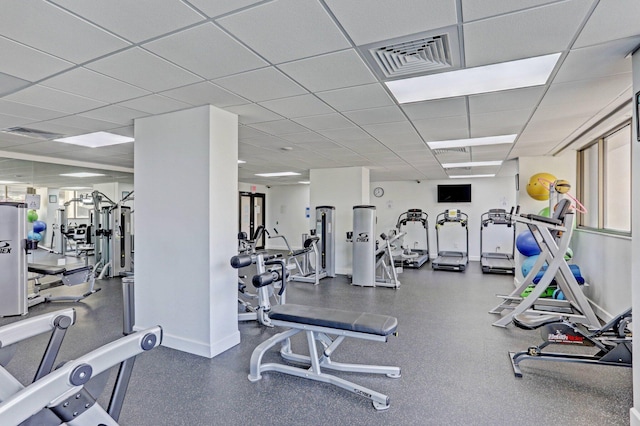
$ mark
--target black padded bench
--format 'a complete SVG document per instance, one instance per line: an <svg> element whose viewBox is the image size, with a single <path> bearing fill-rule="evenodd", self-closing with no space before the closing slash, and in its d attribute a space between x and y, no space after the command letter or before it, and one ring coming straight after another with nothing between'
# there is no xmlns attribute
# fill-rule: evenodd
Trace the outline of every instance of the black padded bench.
<svg viewBox="0 0 640 426"><path fill-rule="evenodd" d="M349 364L333 362L330 357L337 348L347 337L386 342L389 335L395 334L397 329L397 319L390 316L292 304L275 305L270 312L270 318L273 325L289 328L286 331L279 333L257 346L251 355L249 380L253 382L260 380L262 371L275 371L335 385L351 392L370 399L377 411L389 408L390 400L388 396L338 377L322 372L321 367L334 370L348 372L382 374L394 378L400 377L401 371L399 367L373 365ZM280 354L286 360L305 365L305 369L281 363L262 363L263 354L278 343L282 343ZM309 349L309 355L294 354L291 349L290 338L301 332L305 332ZM317 342L323 345L322 355L318 357Z"/></svg>
<svg viewBox="0 0 640 426"><path fill-rule="evenodd" d="M37 275L28 279L34 280L34 294L29 295L29 306L33 306L40 303L51 301L79 301L100 290L100 288L95 288L95 275L92 266L56 265L29 263L27 271ZM85 283L89 283L88 291L80 295L59 296L43 295L40 292L41 284L40 279L46 277L56 277L60 279L47 283L50 285L62 283L67 286L73 286Z"/></svg>

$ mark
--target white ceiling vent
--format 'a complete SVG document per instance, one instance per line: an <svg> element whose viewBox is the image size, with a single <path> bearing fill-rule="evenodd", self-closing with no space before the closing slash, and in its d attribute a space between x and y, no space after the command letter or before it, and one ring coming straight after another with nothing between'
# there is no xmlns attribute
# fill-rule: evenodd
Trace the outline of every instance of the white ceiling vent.
<svg viewBox="0 0 640 426"><path fill-rule="evenodd" d="M446 154L451 153L468 153L469 151L468 147L458 147L454 148L445 148L433 149L432 152L436 155Z"/></svg>
<svg viewBox="0 0 640 426"><path fill-rule="evenodd" d="M359 48L371 68L381 80L390 80L451 70L459 68L460 64L459 46L456 26L451 28L427 33L415 34L411 36L370 44Z"/></svg>
<svg viewBox="0 0 640 426"><path fill-rule="evenodd" d="M58 133L49 132L41 130L34 129L21 127L13 127L2 130L3 133L7 133L22 136L42 140L51 140L59 138L66 136Z"/></svg>

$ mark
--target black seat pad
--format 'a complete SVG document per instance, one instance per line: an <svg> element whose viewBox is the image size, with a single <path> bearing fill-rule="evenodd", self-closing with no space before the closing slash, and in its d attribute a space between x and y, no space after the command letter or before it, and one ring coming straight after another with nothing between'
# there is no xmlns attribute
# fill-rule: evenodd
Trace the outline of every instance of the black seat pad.
<svg viewBox="0 0 640 426"><path fill-rule="evenodd" d="M340 310L329 308L290 304L273 306L269 315L272 320L277 320L318 326L385 336L394 333L397 328L397 318L389 316L367 313Z"/></svg>
<svg viewBox="0 0 640 426"><path fill-rule="evenodd" d="M28 271L30 272L48 275L57 275L62 273L66 271L65 267L61 266L50 265L40 264L28 263Z"/></svg>

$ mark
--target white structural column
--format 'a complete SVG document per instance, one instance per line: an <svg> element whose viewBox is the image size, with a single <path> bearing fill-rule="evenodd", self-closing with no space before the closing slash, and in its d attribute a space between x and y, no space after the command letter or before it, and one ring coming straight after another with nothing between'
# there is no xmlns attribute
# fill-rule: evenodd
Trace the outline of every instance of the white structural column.
<svg viewBox="0 0 640 426"><path fill-rule="evenodd" d="M637 142L637 128L639 118L637 114L638 109L636 95L640 90L640 50L636 50L632 58L633 82L633 101L632 146L632 188L640 188L640 143ZM640 351L636 350L633 354L633 397L634 404L630 412L631 425L636 426L640 426L640 368L636 368L640 363ZM637 189L632 192L632 228L633 232L632 245L632 259L638 259L640 255L640 199ZM640 313L640 262L632 262L631 270L632 282L632 309L635 314ZM640 333L634 333L633 342L634 347L639 348L640 337Z"/></svg>
<svg viewBox="0 0 640 426"><path fill-rule="evenodd" d="M237 116L209 105L186 110L135 120L135 204L136 208L135 291L136 330L160 324L163 328L163 345L205 357L212 357L239 343L240 337L237 325L237 271L231 268L229 261L237 249L238 202L237 177L238 125Z"/></svg>
<svg viewBox="0 0 640 426"><path fill-rule="evenodd" d="M351 274L352 268L352 245L346 241L346 232L352 230L352 207L356 205L370 204L370 189L369 169L362 167L350 167L348 168L316 169L310 170L310 203L311 211L314 212L316 206L335 206L335 229L336 241L335 250L337 274ZM315 222L310 226L315 229ZM314 213L312 213L312 221L314 218Z"/></svg>

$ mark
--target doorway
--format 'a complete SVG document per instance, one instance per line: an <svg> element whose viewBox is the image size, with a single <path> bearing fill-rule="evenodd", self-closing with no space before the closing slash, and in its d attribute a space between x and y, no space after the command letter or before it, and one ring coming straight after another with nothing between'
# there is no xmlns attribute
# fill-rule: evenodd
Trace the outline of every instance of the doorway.
<svg viewBox="0 0 640 426"><path fill-rule="evenodd" d="M265 194L261 193L240 192L239 203L239 231L246 233L248 238L251 239L256 229L260 226L265 226ZM256 243L256 249L264 249L265 245L264 234Z"/></svg>

